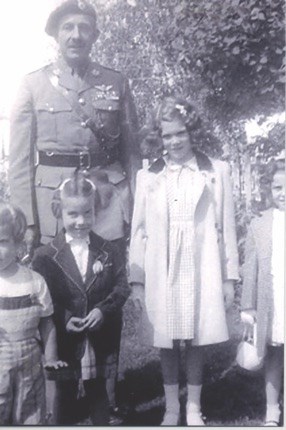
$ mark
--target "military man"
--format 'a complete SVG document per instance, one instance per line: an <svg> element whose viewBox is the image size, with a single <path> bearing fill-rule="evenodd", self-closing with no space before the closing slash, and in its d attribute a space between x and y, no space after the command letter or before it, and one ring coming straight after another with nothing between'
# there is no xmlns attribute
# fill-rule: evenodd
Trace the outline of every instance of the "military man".
<svg viewBox="0 0 286 430"><path fill-rule="evenodd" d="M108 181L111 191L121 203L123 220L118 219L114 220L112 236L107 239L119 239L122 235L122 222L129 221L130 203L130 181L139 165L139 153L133 136L137 128L137 116L127 80L119 72L102 66L90 60L91 49L99 34L96 13L93 7L84 0L67 0L51 13L46 24L46 32L57 41L61 53L58 61L26 76L11 114L11 133L9 178L12 201L22 208L27 218L28 225L27 240L28 244L46 243L52 239L60 228L50 209L51 197L55 188L77 168L93 171L94 176ZM102 230L108 230L105 225Z"/></svg>
<svg viewBox="0 0 286 430"><path fill-rule="evenodd" d="M97 233L110 240L123 241L124 230L122 226L130 221L130 185L136 171L140 166L139 153L134 137L137 127L137 118L127 79L120 73L90 60L91 49L99 34L96 13L93 7L84 0L66 0L50 14L46 26L47 34L54 37L59 46L60 56L57 62L46 66L28 75L24 79L11 115L10 154L9 180L12 201L22 208L27 218L28 226L26 240L30 253L40 243L46 244L55 236L60 228L59 221L54 218L51 209L51 203L53 192L65 178L70 176L75 169L85 170L98 187L103 208L98 217ZM48 406L51 411L55 388L50 384L50 395L48 395Z"/></svg>

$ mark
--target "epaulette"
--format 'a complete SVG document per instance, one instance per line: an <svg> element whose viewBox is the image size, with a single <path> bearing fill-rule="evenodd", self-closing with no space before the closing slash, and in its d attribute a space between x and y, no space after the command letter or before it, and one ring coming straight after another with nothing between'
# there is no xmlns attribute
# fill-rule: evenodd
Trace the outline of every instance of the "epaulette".
<svg viewBox="0 0 286 430"><path fill-rule="evenodd" d="M28 73L27 72L27 76L31 75L38 72L46 69L53 64L51 63L49 63L39 68Z"/></svg>
<svg viewBox="0 0 286 430"><path fill-rule="evenodd" d="M116 73L122 75L122 72L111 67L107 67L107 66L96 63L92 63L95 64L95 67L99 67L98 66L102 68Z"/></svg>

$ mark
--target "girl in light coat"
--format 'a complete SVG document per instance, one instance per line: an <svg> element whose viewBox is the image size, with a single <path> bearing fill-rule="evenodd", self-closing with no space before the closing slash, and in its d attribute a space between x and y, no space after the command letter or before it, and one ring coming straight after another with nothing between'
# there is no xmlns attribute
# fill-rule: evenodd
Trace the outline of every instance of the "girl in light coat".
<svg viewBox="0 0 286 430"><path fill-rule="evenodd" d="M238 255L237 251L231 181L229 175L229 166L224 162L209 158L194 147L194 136L200 125L200 121L191 104L180 98L168 97L163 102L155 116L149 138L162 139L165 155L154 162L148 170L138 171L136 188L130 250L130 281L133 286L134 298L142 302L142 332L146 342L160 349L160 353L166 401L166 410L162 425L177 425L179 421L179 394L178 381L180 341L185 341L188 391L187 412L187 425L204 425L201 415L200 398L202 383L202 372L204 360L204 350L203 346L228 341L228 333L225 311L231 306L234 294L233 283L238 277Z"/></svg>

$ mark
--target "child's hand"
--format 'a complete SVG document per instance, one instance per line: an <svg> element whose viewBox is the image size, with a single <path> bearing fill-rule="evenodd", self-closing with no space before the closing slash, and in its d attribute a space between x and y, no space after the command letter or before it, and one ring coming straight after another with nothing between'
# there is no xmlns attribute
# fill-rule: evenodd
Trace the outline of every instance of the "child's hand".
<svg viewBox="0 0 286 430"><path fill-rule="evenodd" d="M232 280L228 280L223 283L223 288L224 300L225 310L230 310L228 309L232 306L234 299L234 281Z"/></svg>
<svg viewBox="0 0 286 430"><path fill-rule="evenodd" d="M55 370L68 367L68 365L65 361L57 360L49 360L51 361L47 361L44 366L45 369L50 370L55 369Z"/></svg>
<svg viewBox="0 0 286 430"><path fill-rule="evenodd" d="M85 328L84 323L82 318L75 317L71 317L68 322L66 326L67 331L70 332L77 333L81 333Z"/></svg>
<svg viewBox="0 0 286 430"><path fill-rule="evenodd" d="M97 328L102 323L103 319L103 315L100 309L98 308L94 308L96 309L92 309L90 312L82 321L84 325L84 329L89 329L91 330Z"/></svg>
<svg viewBox="0 0 286 430"><path fill-rule="evenodd" d="M249 310L241 311L240 315L241 319L241 321L245 324L251 326L253 326L256 320L256 314L257 314L256 310L252 309L247 309Z"/></svg>

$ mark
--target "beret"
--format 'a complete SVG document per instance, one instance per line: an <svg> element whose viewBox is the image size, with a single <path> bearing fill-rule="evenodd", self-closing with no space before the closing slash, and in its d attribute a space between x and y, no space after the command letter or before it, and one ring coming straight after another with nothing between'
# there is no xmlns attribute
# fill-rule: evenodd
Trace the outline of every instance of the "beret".
<svg viewBox="0 0 286 430"><path fill-rule="evenodd" d="M51 36L55 37L57 33L59 21L66 15L71 14L80 14L85 15L91 17L94 21L96 26L97 16L95 10L87 1L83 0L66 0L62 4L52 11L48 18L45 29L46 33Z"/></svg>

